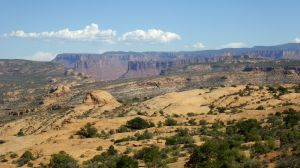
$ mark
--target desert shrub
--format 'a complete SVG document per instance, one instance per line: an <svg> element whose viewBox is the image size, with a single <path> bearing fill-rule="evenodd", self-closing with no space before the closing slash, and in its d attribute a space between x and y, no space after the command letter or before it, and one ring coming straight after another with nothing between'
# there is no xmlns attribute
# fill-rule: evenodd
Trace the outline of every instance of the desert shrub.
<svg viewBox="0 0 300 168"><path fill-rule="evenodd" d="M176 135L172 137L166 138L166 140L165 144L168 145L186 144L190 144L194 143L194 141L193 137L189 135L189 133L188 129L178 129L176 130L177 134Z"/></svg>
<svg viewBox="0 0 300 168"><path fill-rule="evenodd" d="M130 132L130 129L125 126L126 125L121 125L116 131L116 132L121 133L126 132Z"/></svg>
<svg viewBox="0 0 300 168"><path fill-rule="evenodd" d="M187 115L189 117L197 116L196 115L196 113L192 112L188 112Z"/></svg>
<svg viewBox="0 0 300 168"><path fill-rule="evenodd" d="M220 113L224 113L226 110L226 108L224 107L217 107L218 112Z"/></svg>
<svg viewBox="0 0 300 168"><path fill-rule="evenodd" d="M294 87L296 93L300 93L300 84L298 84L298 85Z"/></svg>
<svg viewBox="0 0 300 168"><path fill-rule="evenodd" d="M75 159L65 152L63 151L58 152L60 153L54 154L52 155L50 161L49 165L48 166L52 168L79 168L79 164L78 163Z"/></svg>
<svg viewBox="0 0 300 168"><path fill-rule="evenodd" d="M269 115L267 119L267 123L270 123L272 127L280 126L282 124L282 120L280 116L274 115Z"/></svg>
<svg viewBox="0 0 300 168"><path fill-rule="evenodd" d="M268 86L268 91L271 93L276 93L277 91L274 87L270 86Z"/></svg>
<svg viewBox="0 0 300 168"><path fill-rule="evenodd" d="M199 125L203 126L208 124L206 120L202 119L199 121Z"/></svg>
<svg viewBox="0 0 300 168"><path fill-rule="evenodd" d="M297 153L293 155L286 155L281 158L280 159L276 161L276 168L298 168L300 164L300 153Z"/></svg>
<svg viewBox="0 0 300 168"><path fill-rule="evenodd" d="M285 144L295 143L300 141L300 131L296 129L288 129L290 130L286 130L281 133L280 138L281 145L287 145Z"/></svg>
<svg viewBox="0 0 300 168"><path fill-rule="evenodd" d="M0 144L4 144L5 142L5 141L0 139Z"/></svg>
<svg viewBox="0 0 300 168"><path fill-rule="evenodd" d="M285 126L289 128L294 126L298 124L300 120L300 112L297 112L293 109L289 109L283 112L286 114L287 114L283 119L284 123L285 121Z"/></svg>
<svg viewBox="0 0 300 168"><path fill-rule="evenodd" d="M169 117L165 120L164 125L169 126L173 126L177 125L177 121L174 119Z"/></svg>
<svg viewBox="0 0 300 168"><path fill-rule="evenodd" d="M103 149L103 147L101 146L99 146L95 149L98 151L102 151Z"/></svg>
<svg viewBox="0 0 300 168"><path fill-rule="evenodd" d="M156 126L153 124L155 123L149 122L140 117L135 117L134 119L127 121L126 127L127 127L134 130L138 130L148 128Z"/></svg>
<svg viewBox="0 0 300 168"><path fill-rule="evenodd" d="M99 155L94 156L93 158L87 161L83 162L84 166L89 168L100 167L116 167L116 164L120 155L119 155L117 150L115 150L114 146L111 145L107 150L108 151L103 152Z"/></svg>
<svg viewBox="0 0 300 168"><path fill-rule="evenodd" d="M264 110L264 107L261 105L257 107L256 110Z"/></svg>
<svg viewBox="0 0 300 168"><path fill-rule="evenodd" d="M219 129L225 126L224 122L220 120L217 120L212 124L211 128L214 129Z"/></svg>
<svg viewBox="0 0 300 168"><path fill-rule="evenodd" d="M261 139L260 133L261 131L261 127L259 123L256 119L246 119L248 120L244 120L236 122L235 125L233 125L226 127L226 133L227 135L238 134L244 136L246 142L252 141L256 141Z"/></svg>
<svg viewBox="0 0 300 168"><path fill-rule="evenodd" d="M21 128L16 135L20 137L21 136L25 136L25 134Z"/></svg>
<svg viewBox="0 0 300 168"><path fill-rule="evenodd" d="M140 133L135 134L136 140L140 141L139 140L151 139L153 137L153 133L152 133L147 130L142 133L144 134L138 134Z"/></svg>
<svg viewBox="0 0 300 168"><path fill-rule="evenodd" d="M269 152L275 148L275 142L273 140L269 140L269 142L261 143L263 142L256 142L251 149L252 153L257 154L265 154Z"/></svg>
<svg viewBox="0 0 300 168"><path fill-rule="evenodd" d="M132 136L128 136L120 139L115 140L114 143L119 143L123 142L136 140L136 138Z"/></svg>
<svg viewBox="0 0 300 168"><path fill-rule="evenodd" d="M243 167L246 163L247 159L242 155L240 150L237 148L230 148L229 144L225 141L220 140L216 139L213 139L213 140L206 142L201 146L195 148L193 152L188 161L185 165L186 167L195 168L202 167L206 168L211 167L217 168L226 167Z"/></svg>
<svg viewBox="0 0 300 168"><path fill-rule="evenodd" d="M117 160L116 164L116 168L138 168L138 161L134 160L133 158L126 155L122 155L124 156L120 156Z"/></svg>
<svg viewBox="0 0 300 168"><path fill-rule="evenodd" d="M27 167L33 167L33 163L29 162L27 163Z"/></svg>
<svg viewBox="0 0 300 168"><path fill-rule="evenodd" d="M13 159L18 157L18 154L14 153L11 153L10 155L10 159L11 157Z"/></svg>
<svg viewBox="0 0 300 168"><path fill-rule="evenodd" d="M237 147L237 148L241 147L241 145L244 141L244 137L241 135L236 134L229 136L225 137L224 142L225 140L228 144L230 148L232 148Z"/></svg>
<svg viewBox="0 0 300 168"><path fill-rule="evenodd" d="M193 125L191 126L197 125L196 119L192 118L193 119L188 120L189 125Z"/></svg>
<svg viewBox="0 0 300 168"><path fill-rule="evenodd" d="M138 159L143 160L145 163L147 167L165 167L163 160L166 157L162 157L161 153L158 147L156 146L150 146L152 147L147 147L142 149L135 154L135 158Z"/></svg>
<svg viewBox="0 0 300 168"><path fill-rule="evenodd" d="M29 151L25 151L21 156L16 162L18 166L22 166L33 160L34 160L33 154Z"/></svg>
<svg viewBox="0 0 300 168"><path fill-rule="evenodd" d="M283 87L284 86L279 86L277 90L279 91L280 95L287 94L288 93L288 89Z"/></svg>
<svg viewBox="0 0 300 168"><path fill-rule="evenodd" d="M77 132L77 134L81 136L81 138L93 138L97 136L98 135L97 130L91 123L87 123L86 125Z"/></svg>

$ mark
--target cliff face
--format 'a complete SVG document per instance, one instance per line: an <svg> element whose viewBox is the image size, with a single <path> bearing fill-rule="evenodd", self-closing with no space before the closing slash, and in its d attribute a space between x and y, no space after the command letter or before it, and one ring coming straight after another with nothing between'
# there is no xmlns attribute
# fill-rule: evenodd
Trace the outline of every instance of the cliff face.
<svg viewBox="0 0 300 168"><path fill-rule="evenodd" d="M154 76L161 74L168 69L184 67L184 66L203 62L213 62L220 61L225 62L228 60L235 59L235 56L239 56L244 55L245 59L252 58L288 59L300 60L300 44L283 44L285 45L271 46L267 47L263 46L248 48L231 49L211 50L202 51L180 52L109 52L102 54L59 54L53 61L64 65L68 69L74 69L75 71L82 72L89 75L98 80L106 81L109 80L113 80L121 78L134 78Z"/></svg>

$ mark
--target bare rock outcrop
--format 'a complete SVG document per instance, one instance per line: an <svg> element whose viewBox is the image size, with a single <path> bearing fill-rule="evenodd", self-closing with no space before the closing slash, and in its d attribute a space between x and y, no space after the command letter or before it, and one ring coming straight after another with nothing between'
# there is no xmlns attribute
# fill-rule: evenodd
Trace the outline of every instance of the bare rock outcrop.
<svg viewBox="0 0 300 168"><path fill-rule="evenodd" d="M60 96L64 94L69 93L71 90L69 86L63 85L60 84L60 85L55 86L51 88L49 92L52 94L56 96Z"/></svg>
<svg viewBox="0 0 300 168"><path fill-rule="evenodd" d="M109 92L101 90L92 90L87 93L85 99L84 97L83 103L87 105L95 105L104 106L119 107L121 105Z"/></svg>

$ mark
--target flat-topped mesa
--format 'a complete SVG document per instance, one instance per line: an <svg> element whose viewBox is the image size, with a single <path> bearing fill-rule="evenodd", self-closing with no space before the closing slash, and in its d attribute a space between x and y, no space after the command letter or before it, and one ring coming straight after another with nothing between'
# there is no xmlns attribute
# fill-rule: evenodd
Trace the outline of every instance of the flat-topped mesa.
<svg viewBox="0 0 300 168"><path fill-rule="evenodd" d="M251 48L228 48L217 50L191 51L181 52L108 52L101 54L81 54L71 53L59 54L53 61L64 65L68 69L73 69L74 71L81 72L101 81L115 80L122 78L137 78L161 75L161 72L169 68L176 68L185 66L191 64L206 62L226 61L229 59L235 59L236 56L246 56L250 58L259 58L282 59L289 59L300 60L300 44L292 43L288 44L273 46L259 46Z"/></svg>

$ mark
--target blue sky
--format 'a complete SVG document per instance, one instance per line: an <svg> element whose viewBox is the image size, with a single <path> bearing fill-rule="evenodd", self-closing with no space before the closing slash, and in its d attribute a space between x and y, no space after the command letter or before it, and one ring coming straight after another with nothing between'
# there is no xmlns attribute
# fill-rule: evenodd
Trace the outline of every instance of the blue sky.
<svg viewBox="0 0 300 168"><path fill-rule="evenodd" d="M230 47L251 47L255 45L273 45L291 42L300 42L300 11L300 0L181 0L75 0L1 0L0 11L0 58L14 58L38 60L49 60L56 54L69 52L92 53L100 53L106 51L167 51L200 50Z"/></svg>

